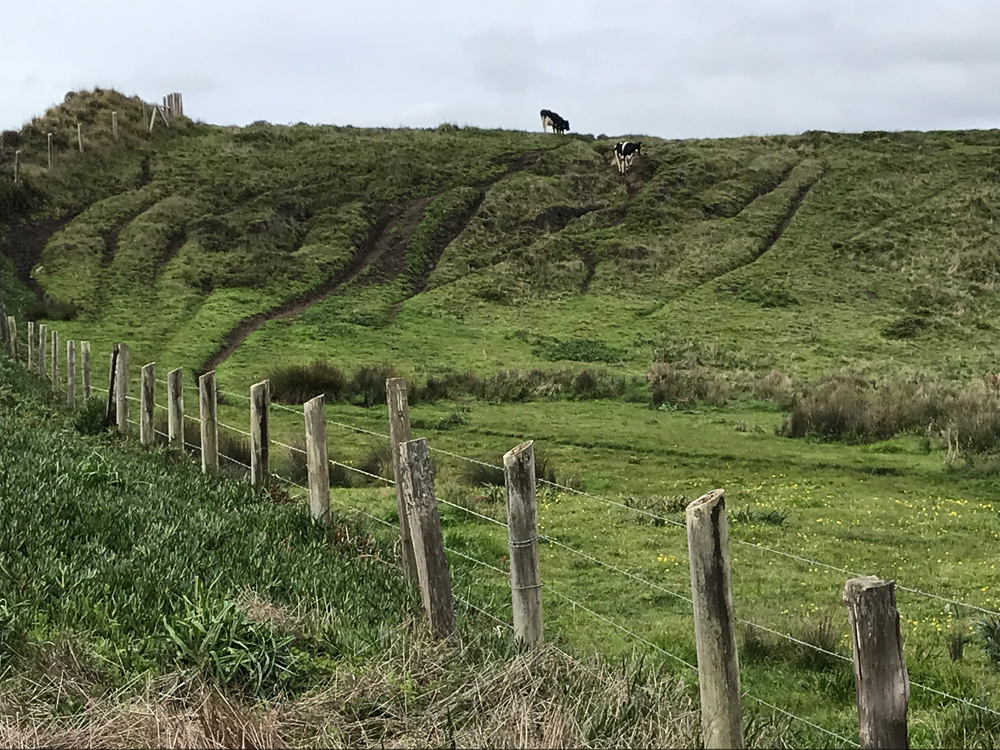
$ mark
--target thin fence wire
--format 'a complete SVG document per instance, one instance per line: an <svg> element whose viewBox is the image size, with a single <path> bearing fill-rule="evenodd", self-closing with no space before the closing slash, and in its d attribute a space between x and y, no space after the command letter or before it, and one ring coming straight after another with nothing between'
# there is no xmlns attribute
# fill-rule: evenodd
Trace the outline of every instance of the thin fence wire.
<svg viewBox="0 0 1000 750"><path fill-rule="evenodd" d="M854 747L860 748L860 744L846 737L827 729L804 718L796 715L775 705L744 692L743 697L749 698L788 717L801 722L825 734L835 738L847 745Z"/></svg>

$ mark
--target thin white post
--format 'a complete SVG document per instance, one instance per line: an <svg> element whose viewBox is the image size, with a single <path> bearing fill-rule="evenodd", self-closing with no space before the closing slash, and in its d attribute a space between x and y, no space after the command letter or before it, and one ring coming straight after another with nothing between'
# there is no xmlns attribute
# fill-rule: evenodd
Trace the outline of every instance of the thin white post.
<svg viewBox="0 0 1000 750"><path fill-rule="evenodd" d="M112 115L112 124L113 138L116 143L118 140L118 125L117 112L113 110Z"/></svg>
<svg viewBox="0 0 1000 750"><path fill-rule="evenodd" d="M51 170L53 166L53 134L48 132L47 137L47 145L48 165L48 169Z"/></svg>
<svg viewBox="0 0 1000 750"><path fill-rule="evenodd" d="M35 323L32 321L28 321L27 326L27 368L29 372L33 371L34 360L36 359L34 352L36 338L35 331Z"/></svg>
<svg viewBox="0 0 1000 750"><path fill-rule="evenodd" d="M17 185L20 183L20 150L15 150L14 169L14 184Z"/></svg>
<svg viewBox="0 0 1000 750"><path fill-rule="evenodd" d="M91 396L91 363L90 359L91 351L90 341L81 341L81 348L82 367L83 383L83 394L84 400L88 400Z"/></svg>

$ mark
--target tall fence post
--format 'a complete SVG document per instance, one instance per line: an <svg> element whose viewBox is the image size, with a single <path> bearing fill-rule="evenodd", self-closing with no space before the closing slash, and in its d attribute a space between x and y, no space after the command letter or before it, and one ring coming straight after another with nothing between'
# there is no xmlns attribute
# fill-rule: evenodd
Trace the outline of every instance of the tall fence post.
<svg viewBox="0 0 1000 750"><path fill-rule="evenodd" d="M454 633L455 625L449 568L445 553L427 440L419 439L400 443L400 462L404 495L412 525L414 550L420 585L423 608L433 634L440 639Z"/></svg>
<svg viewBox="0 0 1000 750"><path fill-rule="evenodd" d="M38 351L38 373L43 376L46 374L46 354L47 328L46 324L38 324L38 339L37 343Z"/></svg>
<svg viewBox="0 0 1000 750"><path fill-rule="evenodd" d="M118 125L117 112L113 110L112 115L112 128L113 138L116 143L118 140Z"/></svg>
<svg viewBox="0 0 1000 750"><path fill-rule="evenodd" d="M116 384L117 368L119 353L119 344L114 344L109 359L109 375L108 382L107 399L104 423L104 429L108 431L115 420L116 390Z"/></svg>
<svg viewBox="0 0 1000 750"><path fill-rule="evenodd" d="M168 372L167 378L168 388L168 445L170 449L180 452L184 451L184 429L182 368L178 368Z"/></svg>
<svg viewBox="0 0 1000 750"><path fill-rule="evenodd" d="M91 396L91 358L90 360L91 349L89 341L82 341L80 345L81 350L82 366L83 388L83 396L84 400L88 400Z"/></svg>
<svg viewBox="0 0 1000 750"><path fill-rule="evenodd" d="M266 483L269 476L269 429L268 416L270 395L269 390L269 381L265 380L251 386L250 394L251 469L250 476L252 485L262 485Z"/></svg>
<svg viewBox="0 0 1000 750"><path fill-rule="evenodd" d="M11 354L14 361L18 361L17 334L16 319L12 316L8 316L8 328L10 340Z"/></svg>
<svg viewBox="0 0 1000 750"><path fill-rule="evenodd" d="M59 339L58 331L53 330L51 338L51 378L53 391L58 391L59 387L58 367Z"/></svg>
<svg viewBox="0 0 1000 750"><path fill-rule="evenodd" d="M530 648L541 645L543 638L542 602L536 512L535 474L533 441L527 441L507 452L503 457L506 489L508 536L513 618L515 638Z"/></svg>
<svg viewBox="0 0 1000 750"><path fill-rule="evenodd" d="M200 426L202 465L203 472L207 474L217 474L219 466L218 445L217 396L215 370L203 375L199 378L199 390Z"/></svg>
<svg viewBox="0 0 1000 750"><path fill-rule="evenodd" d="M407 384L405 378L391 378L386 380L386 388L388 407L390 434L391 462L395 480L395 487L400 531L401 549L404 577L410 585L419 585L419 580L413 548L411 523L409 519L407 506L403 496L400 467L399 444L411 439L411 431L408 406Z"/></svg>
<svg viewBox="0 0 1000 750"><path fill-rule="evenodd" d="M71 407L75 407L76 397L76 349L74 340L67 340L67 378L66 383L67 401L67 405Z"/></svg>
<svg viewBox="0 0 1000 750"><path fill-rule="evenodd" d="M53 167L53 134L48 132L47 137L47 146L48 168L50 171Z"/></svg>
<svg viewBox="0 0 1000 750"><path fill-rule="evenodd" d="M35 323L32 321L28 321L26 338L27 342L27 368L29 372L33 371L35 357L34 350L36 337L35 330Z"/></svg>
<svg viewBox="0 0 1000 750"><path fill-rule="evenodd" d="M743 747L742 709L732 593L728 532L724 491L718 488L689 503L686 510L686 521L700 690L703 743L706 749Z"/></svg>
<svg viewBox="0 0 1000 750"><path fill-rule="evenodd" d="M116 408L117 428L119 432L125 433L128 429L129 405L129 384L130 352L128 344L119 344L116 377Z"/></svg>
<svg viewBox="0 0 1000 750"><path fill-rule="evenodd" d="M909 680L902 649L899 614L895 603L894 582L880 580L875 575L847 580L843 593L843 600L846 606L853 639L853 656L859 724L860 743L862 748L909 748L907 725L907 707L909 696Z"/></svg>
<svg viewBox="0 0 1000 750"><path fill-rule="evenodd" d="M319 395L304 404L304 415L306 438L307 463L309 482L310 515L313 520L325 524L330 522L329 468L325 424L325 396Z"/></svg>
<svg viewBox="0 0 1000 750"><path fill-rule="evenodd" d="M154 419L155 373L155 363L149 363L141 368L140 431L140 441L143 446L152 446L155 442Z"/></svg>

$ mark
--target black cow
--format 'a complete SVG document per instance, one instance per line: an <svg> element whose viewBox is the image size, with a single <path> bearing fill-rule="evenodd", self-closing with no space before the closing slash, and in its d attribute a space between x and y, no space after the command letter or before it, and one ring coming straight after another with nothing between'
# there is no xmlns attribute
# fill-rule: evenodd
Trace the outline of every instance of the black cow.
<svg viewBox="0 0 1000 750"><path fill-rule="evenodd" d="M570 129L569 121L564 119L556 113L546 109L542 109L540 113L544 132L546 131L547 127L551 127L554 133L563 133Z"/></svg>
<svg viewBox="0 0 1000 750"><path fill-rule="evenodd" d="M636 156L641 155L641 143L635 142L622 141L616 144L614 151L615 160L620 172L623 173L631 166Z"/></svg>

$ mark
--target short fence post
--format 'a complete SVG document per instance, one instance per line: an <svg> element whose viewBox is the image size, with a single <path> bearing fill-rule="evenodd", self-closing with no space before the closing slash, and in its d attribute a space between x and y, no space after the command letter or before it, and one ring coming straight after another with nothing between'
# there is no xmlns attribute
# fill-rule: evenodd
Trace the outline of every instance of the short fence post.
<svg viewBox="0 0 1000 750"><path fill-rule="evenodd" d="M82 154L83 150L82 127L81 122L77 124L78 135L78 139L79 149Z"/></svg>
<svg viewBox="0 0 1000 750"><path fill-rule="evenodd" d="M269 427L268 420L269 398L269 381L265 380L251 386L250 394L251 469L250 476L252 485L262 485L266 483L269 477Z"/></svg>
<svg viewBox="0 0 1000 750"><path fill-rule="evenodd" d="M184 451L184 429L182 368L178 368L168 372L167 378L168 388L168 444L170 449L180 452Z"/></svg>
<svg viewBox="0 0 1000 750"><path fill-rule="evenodd" d="M217 400L215 372L214 370L199 377L199 394L201 450L203 472L207 474L217 474L219 466L218 445Z"/></svg>
<svg viewBox="0 0 1000 750"><path fill-rule="evenodd" d="M38 370L39 374L43 376L46 374L46 354L47 328L46 324L38 324L38 340L37 344L38 348L38 362L39 360Z"/></svg>
<svg viewBox="0 0 1000 750"><path fill-rule="evenodd" d="M82 341L80 345L82 362L83 390L83 396L85 400L91 398L91 364L90 359L91 349L89 341Z"/></svg>
<svg viewBox="0 0 1000 750"><path fill-rule="evenodd" d="M309 491L310 515L313 520L325 524L330 522L329 462L327 450L325 423L325 396L319 395L304 404L304 413Z"/></svg>
<svg viewBox="0 0 1000 750"><path fill-rule="evenodd" d="M67 378L66 382L67 400L67 405L71 407L75 407L76 377L76 362L75 341L69 340L67 343Z"/></svg>
<svg viewBox="0 0 1000 750"><path fill-rule="evenodd" d="M140 405L141 409L140 424L140 441L143 446L152 446L155 442L154 421L155 370L155 363L149 363L141 368L141 396Z"/></svg>
<svg viewBox="0 0 1000 750"><path fill-rule="evenodd" d="M542 605L537 526L536 521L535 468L532 441L527 441L506 453L503 458L506 489L508 536L510 564L510 580L515 638L531 648L541 645L543 638Z"/></svg>
<svg viewBox="0 0 1000 750"><path fill-rule="evenodd" d="M113 110L112 115L112 126L113 138L116 143L118 140L118 129L117 112Z"/></svg>
<svg viewBox="0 0 1000 750"><path fill-rule="evenodd" d="M119 432L125 433L128 429L129 403L128 397L129 393L130 350L128 344L119 344L116 377L116 406L117 428Z"/></svg>
<svg viewBox="0 0 1000 750"><path fill-rule="evenodd" d="M110 355L107 400L104 424L104 429L109 430L115 419L115 403L117 366L119 353L119 344L114 344Z"/></svg>
<svg viewBox="0 0 1000 750"><path fill-rule="evenodd" d="M15 150L14 169L14 182L15 186L20 184L20 150Z"/></svg>
<svg viewBox="0 0 1000 750"><path fill-rule="evenodd" d="M18 361L17 338L16 319L12 316L8 316L8 327L10 339L11 355L14 361Z"/></svg>
<svg viewBox="0 0 1000 750"><path fill-rule="evenodd" d="M32 321L28 321L27 326L27 368L29 372L33 371L34 361L35 360L34 351L36 337L35 332L35 323Z"/></svg>
<svg viewBox="0 0 1000 750"><path fill-rule="evenodd" d="M449 636L455 629L454 612L449 569L444 547L427 440L419 439L400 443L400 462L404 495L412 525L414 550L420 585L423 608L433 634L440 638Z"/></svg>
<svg viewBox="0 0 1000 750"><path fill-rule="evenodd" d="M394 474L398 516L400 528L401 552L404 576L407 582L413 585L419 585L419 580L413 548L411 524L409 520L407 507L403 495L400 466L399 445L411 439L411 431L408 407L407 385L404 378L391 378L386 380L386 388L389 418L391 461Z"/></svg>
<svg viewBox="0 0 1000 750"><path fill-rule="evenodd" d="M53 166L53 134L48 132L47 137L47 149L48 165L48 169L51 170Z"/></svg>
<svg viewBox="0 0 1000 750"><path fill-rule="evenodd" d="M742 710L732 591L727 522L724 491L718 488L687 505L686 520L700 690L703 743L706 749L743 747Z"/></svg>
<svg viewBox="0 0 1000 750"><path fill-rule="evenodd" d="M53 330L51 338L51 378L53 391L58 391L59 387L58 370L59 336L58 331Z"/></svg>
<svg viewBox="0 0 1000 750"><path fill-rule="evenodd" d="M906 716L909 693L909 681L902 649L898 611L895 604L894 582L881 580L874 576L848 579L843 591L843 600L846 606L853 639L853 657L861 748L909 748Z"/></svg>

